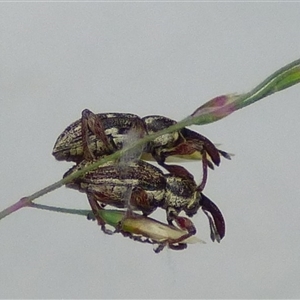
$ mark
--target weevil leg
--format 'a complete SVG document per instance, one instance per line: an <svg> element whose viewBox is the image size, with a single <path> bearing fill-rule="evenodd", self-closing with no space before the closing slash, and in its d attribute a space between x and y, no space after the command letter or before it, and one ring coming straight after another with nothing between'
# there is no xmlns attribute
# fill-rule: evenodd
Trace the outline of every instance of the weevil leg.
<svg viewBox="0 0 300 300"><path fill-rule="evenodd" d="M208 160L207 155L208 154L216 165L219 165L220 161L220 156L218 150L209 140L202 136L203 140L195 140L189 141L193 144L195 151L196 151L200 152L202 157L202 179L197 189L201 192L203 190L207 182L208 176L208 167L209 167L214 170L213 164Z"/></svg>
<svg viewBox="0 0 300 300"><path fill-rule="evenodd" d="M123 196L127 200L125 204L126 209L125 214L122 220L120 221L116 227L116 231L121 232L122 232L123 224L124 220L128 217L133 217L133 209L138 209L142 211L144 216L146 216L152 213L156 208L151 205L148 195L142 188L138 187L132 188L131 185Z"/></svg>
<svg viewBox="0 0 300 300"><path fill-rule="evenodd" d="M175 244L178 243L179 245L182 244L181 242L192 236L196 234L196 228L193 223L189 218L177 216L174 220L178 226L182 229L187 231L187 233L176 239L169 239L168 241L169 245ZM182 247L181 245L180 247Z"/></svg>
<svg viewBox="0 0 300 300"><path fill-rule="evenodd" d="M207 158L207 153L204 147L205 144L201 141L195 140L190 140L183 142L178 145L170 150L167 150L163 152L153 151L152 155L159 164L171 173L177 176L182 177L182 172L180 168L171 166L165 163L165 159L169 156L178 155L189 155L195 152L199 152L202 157L202 167L203 173L201 182L199 185L198 189L202 191L206 185L208 174L208 167L213 169L213 165ZM215 148L218 155L219 157L219 151ZM214 156L214 161L218 162L217 161Z"/></svg>
<svg viewBox="0 0 300 300"><path fill-rule="evenodd" d="M211 237L212 241L215 241L220 242L221 240L225 235L225 221L223 216L221 212L217 206L208 198L205 195L201 193L201 197L200 204L202 207L202 209L208 218L209 220L210 227L211 233Z"/></svg>
<svg viewBox="0 0 300 300"><path fill-rule="evenodd" d="M127 237L126 236L135 241L137 241L142 243L146 243L153 244L153 250L155 253L159 253L166 247L168 243L167 242L157 243L154 242L149 239L148 238L144 239L140 236L136 236L132 235L122 232L123 236ZM181 249L177 249L170 247L170 248L175 250L179 250Z"/></svg>
<svg viewBox="0 0 300 300"><path fill-rule="evenodd" d="M129 202L125 204L126 208L124 215L120 222L119 221L115 228L115 232L121 232L125 236L126 233L123 231L123 227L124 221L127 217L132 217L133 215L133 211L131 203L131 199L130 201L126 200ZM128 196L123 197L127 199L131 197L132 191L131 189L127 192L131 194Z"/></svg>
<svg viewBox="0 0 300 300"><path fill-rule="evenodd" d="M87 219L90 220L95 221L96 219L95 214L92 212L91 212L87 214ZM106 204L97 202L99 205L101 209L104 209L105 208Z"/></svg>
<svg viewBox="0 0 300 300"><path fill-rule="evenodd" d="M82 111L81 126L82 141L83 147L83 155L85 160L89 161L94 159L95 158L93 153L92 152L89 147L89 136L88 134L89 130L88 121L94 114L90 111L87 109L86 109Z"/></svg>
<svg viewBox="0 0 300 300"><path fill-rule="evenodd" d="M156 247L153 248L153 251L158 254L159 253L166 247L166 243L158 243L160 244L155 244Z"/></svg>
<svg viewBox="0 0 300 300"><path fill-rule="evenodd" d="M112 153L113 151L112 147L105 133L105 129L102 122L98 116L89 110L87 109L86 109L82 111L81 127L84 158L86 160L91 160L95 158L93 153L92 152L89 147L89 131L90 131L95 135L97 139L102 141L104 146L104 151L108 154Z"/></svg>
<svg viewBox="0 0 300 300"><path fill-rule="evenodd" d="M187 231L187 233L176 239L168 239L167 241L169 245L173 245L176 247L174 244L185 244L181 242L192 236L196 234L196 228L193 223L189 218L178 216L178 215L177 211L170 207L170 208L167 209L167 220L170 225L172 225L174 220L177 225L180 228ZM182 247L184 246L180 246L178 247Z"/></svg>
<svg viewBox="0 0 300 300"><path fill-rule="evenodd" d="M177 245L171 244L168 245L170 249L175 250L183 250L187 248L187 244L185 243L178 243Z"/></svg>
<svg viewBox="0 0 300 300"><path fill-rule="evenodd" d="M135 207L143 212L144 215L146 216L152 213L152 212L157 208L152 205L148 196L148 195L145 190L144 190L140 187L137 187L133 188L131 195L130 203L132 207Z"/></svg>
<svg viewBox="0 0 300 300"><path fill-rule="evenodd" d="M95 221L96 219L95 214L92 212L91 212L87 214L87 219L90 220Z"/></svg>
<svg viewBox="0 0 300 300"><path fill-rule="evenodd" d="M178 165L169 165L164 163L160 165L165 168L169 173L179 177L181 178L185 178L185 179L193 181L194 179L193 175L187 170L183 167Z"/></svg>
<svg viewBox="0 0 300 300"><path fill-rule="evenodd" d="M192 141L184 141L173 147L174 148L165 149L157 148L153 149L152 154L152 155L157 162L159 164L163 166L167 157L171 156L182 155L189 155L193 154L196 150Z"/></svg>
<svg viewBox="0 0 300 300"><path fill-rule="evenodd" d="M202 156L202 180L200 184L198 185L197 190L202 192L206 184L208 176L208 166L207 162L208 162L207 158L206 153L207 152L203 151Z"/></svg>
<svg viewBox="0 0 300 300"><path fill-rule="evenodd" d="M154 245L157 246L153 248L153 251L156 253L160 253L167 245L170 249L175 250L183 250L187 248L187 244L185 243L179 243L177 244L171 240L167 240L167 241L156 244Z"/></svg>
<svg viewBox="0 0 300 300"><path fill-rule="evenodd" d="M97 220L99 226L101 226L101 230L105 233L110 235L114 233L114 232L108 229L107 229L105 225L106 225L105 221L101 218L98 212L98 211L103 209L96 199L92 193L87 193L88 200L91 207L96 220Z"/></svg>

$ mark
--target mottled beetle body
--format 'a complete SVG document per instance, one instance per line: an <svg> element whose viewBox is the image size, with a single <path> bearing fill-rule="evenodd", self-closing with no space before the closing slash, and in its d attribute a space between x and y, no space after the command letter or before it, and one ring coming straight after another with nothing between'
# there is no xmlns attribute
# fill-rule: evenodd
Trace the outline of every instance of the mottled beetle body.
<svg viewBox="0 0 300 300"><path fill-rule="evenodd" d="M116 151L122 148L124 140L130 130L134 129L141 133L142 137L146 132L144 124L140 118L134 114L124 113L112 113L94 114L88 110L84 110L82 113L82 118L74 122L61 133L56 142L52 153L57 160L62 160L78 162L82 161L84 159L91 160L102 156L111 154Z"/></svg>
<svg viewBox="0 0 300 300"><path fill-rule="evenodd" d="M165 199L164 196L165 192L166 180L161 171L154 166L139 160L135 162L129 162L123 175L119 175L121 174L120 166L112 161L100 166L95 170L88 172L82 177L76 179L72 182L66 184L67 187L76 189L87 194L90 200L121 208L127 207L128 204L125 196L128 190L132 188L131 195L131 208L137 210L141 210L146 216L152 212L158 207L163 207ZM83 161L69 170L64 176L68 175L75 171L79 170L83 167L91 163Z"/></svg>
<svg viewBox="0 0 300 300"><path fill-rule="evenodd" d="M129 162L124 173L120 174L120 166L116 163L111 161L103 165L92 171L85 173L82 177L75 179L71 182L66 184L67 187L78 190L87 194L91 207L95 213L106 205L110 205L121 208L128 206L127 201L130 205L129 208L142 211L146 216L153 212L158 206L166 210L168 222L171 224L173 220L177 220L179 212L183 211L189 216L196 214L200 207L208 216L210 223L212 240L220 240L225 235L225 223L222 215L216 205L200 192L191 174L181 166L170 166L174 172L169 174L165 174L158 168L142 160L134 162ZM67 172L64 176L68 175L75 171L79 170L91 162L82 161ZM191 225L189 235L195 234L195 228ZM104 225L98 218L99 225Z"/></svg>

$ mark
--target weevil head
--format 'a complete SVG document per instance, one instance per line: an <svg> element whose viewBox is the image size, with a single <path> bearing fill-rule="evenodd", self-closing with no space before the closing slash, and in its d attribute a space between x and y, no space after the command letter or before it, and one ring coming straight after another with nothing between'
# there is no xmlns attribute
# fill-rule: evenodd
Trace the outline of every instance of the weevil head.
<svg viewBox="0 0 300 300"><path fill-rule="evenodd" d="M191 217L195 215L198 211L201 206L200 202L201 200L201 194L200 192L196 190L193 195L193 197L187 204L184 208L184 210L187 216Z"/></svg>
<svg viewBox="0 0 300 300"><path fill-rule="evenodd" d="M178 213L183 210L190 215L194 215L199 208L199 204L198 197L199 192L197 190L197 186L192 176L180 176L173 174L167 174L166 177L167 181L166 188L166 200L165 207L174 210Z"/></svg>
<svg viewBox="0 0 300 300"><path fill-rule="evenodd" d="M219 209L211 200L198 190L195 182L189 178L184 178L170 174L166 175L167 179L165 208L167 212L168 222L175 218L183 209L187 216L191 217L196 214L200 207L208 218L210 227L212 241L216 241L220 242L225 235L225 221L223 215Z"/></svg>
<svg viewBox="0 0 300 300"><path fill-rule="evenodd" d="M220 242L225 235L225 221L223 216L221 212L217 206L207 197L202 193L196 190L194 199L185 206L184 210L186 214L190 217L194 216L198 211L200 207L207 217L208 217L210 229L210 234L212 241Z"/></svg>

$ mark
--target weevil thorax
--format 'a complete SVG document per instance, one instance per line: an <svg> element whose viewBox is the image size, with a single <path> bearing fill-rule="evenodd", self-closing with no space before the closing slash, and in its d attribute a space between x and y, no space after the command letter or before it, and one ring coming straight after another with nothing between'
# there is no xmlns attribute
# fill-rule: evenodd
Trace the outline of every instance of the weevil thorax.
<svg viewBox="0 0 300 300"><path fill-rule="evenodd" d="M148 134L151 134L168 127L177 123L177 122L168 118L162 116L154 115L150 115L152 116L147 116L141 119L144 121ZM162 135L151 142L150 142L148 147L150 148L149 151L154 148L165 147L172 147L180 137L180 135L178 131L176 131L171 133Z"/></svg>
<svg viewBox="0 0 300 300"><path fill-rule="evenodd" d="M137 115L126 113L103 113L95 115L102 123L111 148L117 150L122 148L124 139L129 131L134 127L138 127L140 132L145 132L145 127L143 122ZM54 146L52 154L54 155L57 160L62 160L78 162L83 160L82 124L81 119L74 122L63 131L58 138ZM107 148L102 141L98 139L91 128L88 128L88 147L96 159L104 155L110 154L112 153L107 153Z"/></svg>
<svg viewBox="0 0 300 300"><path fill-rule="evenodd" d="M173 208L179 213L182 209L186 212L195 212L196 213L199 207L199 194L197 190L197 185L195 181L189 178L179 177L173 174L165 175L167 180L166 191L166 199L164 207L165 209L169 208Z"/></svg>

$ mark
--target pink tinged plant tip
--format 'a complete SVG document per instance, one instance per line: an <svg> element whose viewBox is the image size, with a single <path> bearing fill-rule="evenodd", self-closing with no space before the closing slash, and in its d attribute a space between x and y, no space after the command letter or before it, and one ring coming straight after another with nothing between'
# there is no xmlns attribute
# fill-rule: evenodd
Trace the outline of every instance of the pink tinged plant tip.
<svg viewBox="0 0 300 300"><path fill-rule="evenodd" d="M214 120L218 120L223 118L227 116L236 110L237 110L236 101L236 100L241 97L235 94L230 94L228 95L224 95L218 96L205 103L205 104L196 109L191 115L193 117L198 117L206 115L210 118Z"/></svg>

